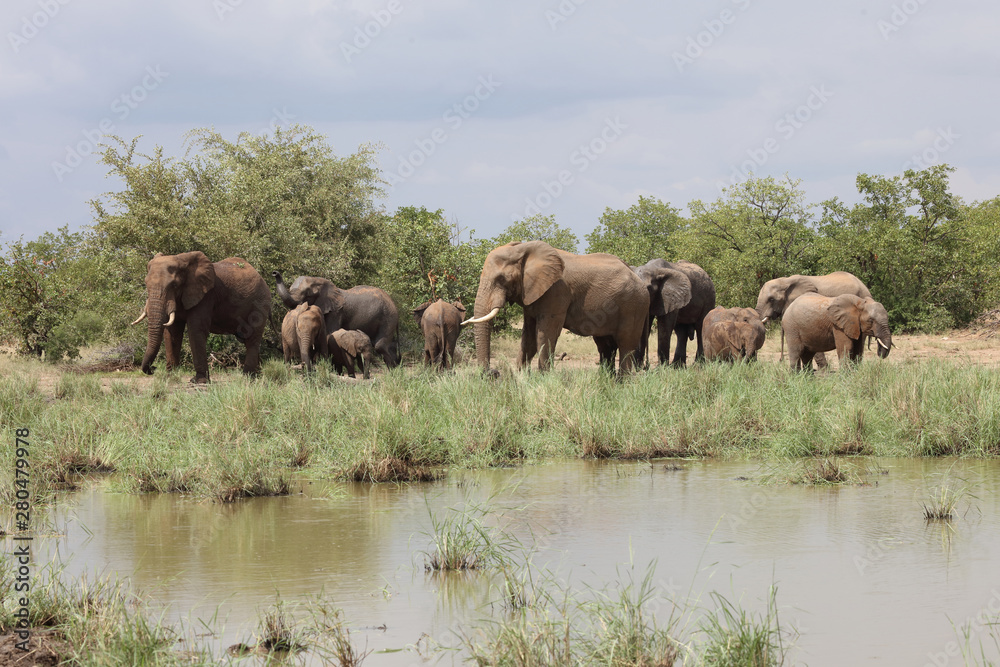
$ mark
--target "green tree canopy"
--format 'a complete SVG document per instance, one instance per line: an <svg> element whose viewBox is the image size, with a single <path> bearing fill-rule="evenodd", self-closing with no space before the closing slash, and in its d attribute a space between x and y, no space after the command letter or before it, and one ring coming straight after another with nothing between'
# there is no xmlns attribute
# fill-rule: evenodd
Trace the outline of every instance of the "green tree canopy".
<svg viewBox="0 0 1000 667"><path fill-rule="evenodd" d="M809 274L815 265L817 237L799 180L752 177L745 182L726 189L721 197L708 205L696 199L689 204L691 219L687 228L678 235L676 250L677 256L695 262L707 271L715 283L718 303L726 307L754 306L762 283L774 278L800 273Z"/></svg>
<svg viewBox="0 0 1000 667"><path fill-rule="evenodd" d="M632 266L641 265L654 258L675 259L674 237L686 224L678 209L655 198L640 196L638 202L625 210L606 208L599 221L597 228L585 236L588 243L587 253L604 252L614 254Z"/></svg>

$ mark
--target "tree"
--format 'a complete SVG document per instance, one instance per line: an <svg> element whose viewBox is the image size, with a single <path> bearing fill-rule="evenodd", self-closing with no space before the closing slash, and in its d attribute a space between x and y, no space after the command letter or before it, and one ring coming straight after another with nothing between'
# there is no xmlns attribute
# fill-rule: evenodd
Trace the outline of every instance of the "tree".
<svg viewBox="0 0 1000 667"><path fill-rule="evenodd" d="M874 298L886 307L893 327L909 330L933 331L968 322L976 313L975 276L981 276L982 253L977 257L970 244L973 236L962 202L949 191L948 174L955 169L946 165L937 165L921 171L909 170L898 176L858 174L857 185L864 201L850 208L835 200L824 203L821 230L824 237L820 266L827 270L846 270L856 274L871 290ZM990 235L980 230L980 249Z"/></svg>
<svg viewBox="0 0 1000 667"><path fill-rule="evenodd" d="M0 311L4 315L0 320L0 337L14 342L19 352L35 356L45 354L47 361L59 361L65 356L78 357L80 346L85 345L104 331L103 321L98 314L86 309L86 293L80 289L90 261L84 254L83 233L69 233L68 227L62 227L57 234L45 233L34 241L26 242L21 239L8 245L0 261Z"/></svg>
<svg viewBox="0 0 1000 667"><path fill-rule="evenodd" d="M625 210L605 209L596 228L584 237L588 242L587 253L604 252L616 255L628 264L635 266L644 264L654 258L676 259L673 244L674 235L686 225L678 209L657 199L640 196L638 202Z"/></svg>
<svg viewBox="0 0 1000 667"><path fill-rule="evenodd" d="M490 249L515 241L541 240L556 248L564 250L568 252L577 253L578 238L569 228L561 227L556 223L554 215L548 215L536 214L513 223L497 236L492 239L492 245Z"/></svg>
<svg viewBox="0 0 1000 667"><path fill-rule="evenodd" d="M235 255L248 260L266 279L275 268L289 275L320 275L346 287L369 282L378 275L381 247L375 242L384 220L374 201L383 194L373 146L362 146L356 154L343 158L335 156L323 137L306 127L296 125L264 136L241 133L234 142L209 129L194 130L187 135L188 150L183 159L167 158L159 146L149 156L137 152L138 137L128 142L112 136L100 159L109 167L109 175L122 179L125 188L93 200L95 245L108 262L118 264L134 285L131 311L139 309L146 263L157 251L168 255L199 249L214 261ZM273 313L283 312L276 294Z"/></svg>
<svg viewBox="0 0 1000 667"><path fill-rule="evenodd" d="M774 278L799 273L810 273L815 265L817 236L798 181L786 177L783 181L767 178L753 178L725 190L722 197L708 205L697 199L688 204L691 216L689 226L677 235L676 250L677 254L698 264L709 273L715 283L718 304L730 306L754 306L762 283Z"/></svg>

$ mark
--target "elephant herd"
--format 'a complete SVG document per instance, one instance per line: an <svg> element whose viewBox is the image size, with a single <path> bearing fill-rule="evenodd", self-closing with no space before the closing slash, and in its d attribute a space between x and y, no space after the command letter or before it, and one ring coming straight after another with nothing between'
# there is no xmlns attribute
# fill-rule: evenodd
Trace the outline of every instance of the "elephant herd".
<svg viewBox="0 0 1000 667"><path fill-rule="evenodd" d="M753 360L764 341L767 320L782 318L782 350L787 336L791 367L801 369L827 365L824 352L836 349L839 359L860 360L866 336L877 340L879 357L886 357L892 345L887 313L860 280L845 271L822 276L792 276L769 281L761 288L756 308L717 308L714 284L708 274L693 262L656 259L633 268L614 255L602 253L579 255L557 249L542 241L508 243L491 251L484 261L472 317L463 321L466 311L461 302L432 301L421 304L412 312L425 338L424 363L447 368L453 363L460 327L473 323L478 365L490 371L492 321L504 304L521 304L524 316L517 368L528 366L537 354L539 370L550 369L557 341L563 329L595 339L602 366L625 373L648 364L647 342L656 320L659 364L669 364L670 335L677 337L673 365L685 366L688 340L696 340L696 359L728 361ZM246 374L257 374L263 333L271 314L271 291L259 273L244 259L233 257L212 263L200 250L171 256L159 254L148 262L146 305L134 324L147 319L147 344L142 363L143 373L153 373L153 361L165 341L167 369L179 365L182 338L186 329L196 373L191 382L208 383L207 334L234 334L247 348L243 369ZM375 355L390 368L400 365L397 306L385 291L365 285L342 290L325 278L300 276L287 288L279 271L273 271L277 293L288 309L281 326L281 338L286 362L297 356L309 371L319 358L329 357L335 370L353 375L356 362L367 379Z"/></svg>

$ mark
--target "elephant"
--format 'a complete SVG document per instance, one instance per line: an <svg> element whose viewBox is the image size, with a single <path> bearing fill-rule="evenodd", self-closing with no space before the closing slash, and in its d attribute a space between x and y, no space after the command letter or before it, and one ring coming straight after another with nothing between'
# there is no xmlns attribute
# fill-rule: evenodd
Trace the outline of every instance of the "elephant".
<svg viewBox="0 0 1000 667"><path fill-rule="evenodd" d="M213 263L200 250L174 255L157 254L148 262L146 279L147 298L142 314L131 324L137 324L147 318L147 345L141 367L144 373L152 374L155 368L152 364L162 342L166 338L166 360L168 371L179 366L182 338L186 327L195 369L194 383L209 383L207 339L209 333L234 335L245 344L247 350L242 371L250 376L259 372L259 355L264 329L271 315L271 293L266 283L252 265L242 258L232 257Z"/></svg>
<svg viewBox="0 0 1000 667"><path fill-rule="evenodd" d="M515 303L523 306L524 319L517 368L528 366L537 352L539 369L546 372L551 366L556 344L563 328L582 336L593 336L601 353L602 363L606 368L614 365L613 350L609 360L607 352L611 345L622 352L619 370L624 373L633 369L649 307L649 295L641 279L618 256L602 253L578 255L557 249L542 241L511 242L493 249L484 260L474 307L474 316L462 324L473 323L478 362L486 373L490 370L491 321L506 303Z"/></svg>
<svg viewBox="0 0 1000 667"><path fill-rule="evenodd" d="M661 259L654 259L641 266L632 268L646 284L650 294L649 322L641 344L641 359L646 360L649 331L654 317L657 324L658 359L661 366L669 363L670 334L676 332L677 343L673 363L677 368L686 366L687 341L696 337L697 343L695 360L704 358L703 321L708 312L715 307L716 294L714 284L709 275L699 265L683 260L671 262ZM670 269L681 272L688 278L690 285L690 300L679 308L668 308L666 304L668 297L663 292L670 285L657 280L661 269Z"/></svg>
<svg viewBox="0 0 1000 667"><path fill-rule="evenodd" d="M290 362L293 356L298 358L303 364L307 372L311 372L316 358L328 356L327 337L326 325L322 313L318 307L304 303L287 312L283 320L281 331L282 344L285 363Z"/></svg>
<svg viewBox="0 0 1000 667"><path fill-rule="evenodd" d="M842 365L846 361L860 361L863 355L865 335L875 338L878 344L877 352L880 359L888 356L892 343L887 313L882 304L871 299L848 294L831 297L805 293L784 310L782 327L788 339L789 355L792 369L812 369L810 362L815 353L836 349Z"/></svg>
<svg viewBox="0 0 1000 667"><path fill-rule="evenodd" d="M440 298L433 302L425 302L412 311L414 316L423 333L425 341L424 352L424 365L437 364L443 370L453 366L455 349L461 326L466 310L463 304L458 300L448 304Z"/></svg>
<svg viewBox="0 0 1000 667"><path fill-rule="evenodd" d="M355 329L363 331L373 342L375 351L381 356L389 368L396 368L400 362L398 347L398 310L390 296L380 288L362 285L345 290L338 288L330 281L324 278L305 276L298 276L289 290L285 285L279 271L271 271L276 281L277 291L286 306L291 310L303 302L318 306L324 315L327 331L331 332L340 329Z"/></svg>
<svg viewBox="0 0 1000 667"><path fill-rule="evenodd" d="M350 377L355 377L355 370L354 363L357 362L361 369L365 379L369 379L373 353L373 348L371 340L363 331L339 329L330 334L327 339L328 348L332 363L338 375L342 373L345 366Z"/></svg>
<svg viewBox="0 0 1000 667"><path fill-rule="evenodd" d="M752 308L730 308L716 307L705 316L703 323L703 334L705 341L705 358L709 361L719 359L732 361L742 358L749 360L756 360L758 351L762 346L766 337L766 330L756 310Z"/></svg>
<svg viewBox="0 0 1000 667"><path fill-rule="evenodd" d="M756 309L765 324L769 319L780 318L791 303L804 294L814 293L824 296L833 297L848 293L863 298L872 298L871 293L861 280L852 274L844 271L838 271L821 276L792 275L767 281L760 290ZM825 355L818 354L815 360L821 369L827 365ZM782 327L781 344L782 357L784 350L784 331Z"/></svg>

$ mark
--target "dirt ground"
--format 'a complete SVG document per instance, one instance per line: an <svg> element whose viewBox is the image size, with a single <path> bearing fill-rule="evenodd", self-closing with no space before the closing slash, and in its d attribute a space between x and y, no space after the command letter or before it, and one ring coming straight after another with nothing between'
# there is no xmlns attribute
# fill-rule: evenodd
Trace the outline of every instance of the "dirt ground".
<svg viewBox="0 0 1000 667"><path fill-rule="evenodd" d="M50 666L59 664L63 657L70 653L68 644L55 635L52 630L44 629L32 629L28 645L28 652L22 651L16 647L16 643L22 641L12 631L0 636L0 667L16 666L17 667Z"/></svg>
<svg viewBox="0 0 1000 667"><path fill-rule="evenodd" d="M911 363L929 359L949 359L961 364L1000 367L1000 327L980 327L953 331L935 335L899 335L893 337L895 346L888 358L887 363ZM599 363L596 348L592 340L564 332L557 343L556 368L593 368ZM124 371L104 371L99 372L101 387L107 393L111 393L115 385L126 384L136 393L144 393L150 390L155 376L144 376L136 369ZM493 345L493 366L498 367L513 367L520 342L515 338L497 338ZM31 375L38 378L39 388L44 395L55 396L59 379L66 371L66 367L44 367L39 375L38 366L33 366ZM779 363L780 339L777 331L772 331L758 356L764 363ZM0 375L15 372L20 363L8 349L0 349ZM240 375L216 371L212 378L215 383L239 381ZM172 391L198 392L205 388L183 381L171 386ZM83 359L74 366L76 372L86 374L88 359L85 354ZM475 363L472 351L466 349L460 358L464 364ZM695 348L694 340L688 342L689 364L693 359ZM826 353L832 369L838 366L835 353ZM655 366L655 334L651 339L651 360ZM373 378L385 371L383 365L373 368ZM341 381L354 383L367 381L342 376ZM876 358L874 347L865 353L866 358ZM672 348L677 340L672 339Z"/></svg>

